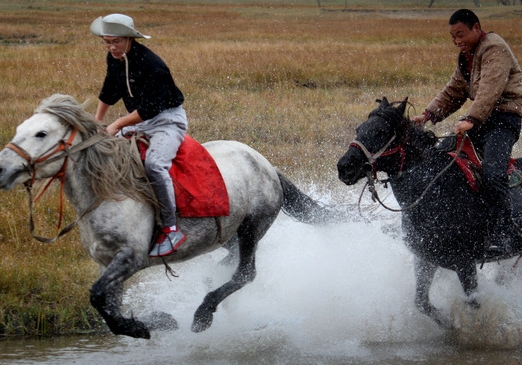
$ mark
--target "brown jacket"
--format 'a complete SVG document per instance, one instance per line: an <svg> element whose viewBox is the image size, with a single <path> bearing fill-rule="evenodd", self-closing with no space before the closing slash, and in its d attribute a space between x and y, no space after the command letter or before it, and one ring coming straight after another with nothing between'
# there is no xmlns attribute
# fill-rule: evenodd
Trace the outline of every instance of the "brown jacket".
<svg viewBox="0 0 522 365"><path fill-rule="evenodd" d="M425 109L431 113L434 123L441 121L456 111L469 99L473 100L465 117L477 124L483 123L494 110L522 115L522 71L518 62L510 48L503 38L494 33L487 33L477 46L475 50L471 74L468 77L469 83L465 77L465 70L463 64L463 54L460 55L458 64L450 80L443 89Z"/></svg>

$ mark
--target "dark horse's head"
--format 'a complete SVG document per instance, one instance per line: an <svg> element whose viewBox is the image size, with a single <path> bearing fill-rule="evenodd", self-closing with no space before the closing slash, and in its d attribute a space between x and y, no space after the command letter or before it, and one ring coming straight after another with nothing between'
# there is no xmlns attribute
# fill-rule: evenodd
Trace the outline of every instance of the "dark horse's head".
<svg viewBox="0 0 522 365"><path fill-rule="evenodd" d="M412 139L414 132L423 133L419 128L415 128L412 122L404 116L408 102L407 98L401 102L391 103L384 97L380 103L379 107L370 113L367 120L356 129L356 138L350 145L349 149L339 161L337 165L340 180L349 185L354 184L366 176L368 172L384 171L390 175L400 172L404 168L405 158L405 145ZM434 140L428 143L433 144Z"/></svg>

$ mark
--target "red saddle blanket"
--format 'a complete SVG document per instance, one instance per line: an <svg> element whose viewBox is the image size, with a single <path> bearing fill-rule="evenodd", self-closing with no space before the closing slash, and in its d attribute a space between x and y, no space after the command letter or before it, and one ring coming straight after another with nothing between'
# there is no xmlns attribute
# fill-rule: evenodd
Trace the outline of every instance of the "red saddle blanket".
<svg viewBox="0 0 522 365"><path fill-rule="evenodd" d="M169 171L174 183L177 210L181 217L201 217L228 216L230 212L228 193L222 176L213 158L201 144L186 134ZM138 140L138 145L142 160L144 160L148 145Z"/></svg>
<svg viewBox="0 0 522 365"><path fill-rule="evenodd" d="M469 138L465 138L461 135L457 135L456 152L449 152L447 153L455 159L455 163L459 166L472 190L478 191L480 186L480 176L482 168L482 162ZM508 167L508 175L511 175L515 170L515 160L511 158ZM457 150L460 153L457 155Z"/></svg>

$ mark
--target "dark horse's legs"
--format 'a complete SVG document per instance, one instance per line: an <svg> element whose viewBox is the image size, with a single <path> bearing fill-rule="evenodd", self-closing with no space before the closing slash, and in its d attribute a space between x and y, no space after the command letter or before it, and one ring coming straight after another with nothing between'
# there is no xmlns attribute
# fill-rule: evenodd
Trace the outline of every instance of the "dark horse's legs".
<svg viewBox="0 0 522 365"><path fill-rule="evenodd" d="M414 261L415 265L416 287L415 305L419 311L432 319L443 328L450 329L452 326L448 319L436 308L431 303L429 297L429 292L437 267L433 264L425 260L415 257Z"/></svg>
<svg viewBox="0 0 522 365"><path fill-rule="evenodd" d="M429 297L429 292L437 267L437 266L425 260L415 257L416 291L415 304L419 311L431 318L442 327L448 329L452 328L450 321L436 308L431 303ZM467 265L463 265L456 270L457 275L465 293L468 297L467 303L476 310L481 306L473 295L476 291L478 285L476 267L475 263L472 262Z"/></svg>
<svg viewBox="0 0 522 365"><path fill-rule="evenodd" d="M213 319L213 313L217 310L217 306L226 298L231 294L235 292L254 280L256 275L255 260L255 254L258 242L272 223L277 214L273 214L270 218L265 217L263 224L253 223L253 219L246 219L238 230L239 248L239 262L238 267L231 280L215 290L207 294L202 303L195 312L192 327L192 332L201 332L209 328Z"/></svg>
<svg viewBox="0 0 522 365"><path fill-rule="evenodd" d="M94 284L91 289L90 302L103 318L111 331L115 334L127 335L132 337L150 339L150 333L146 326L141 322L137 321L133 318L128 319L123 317L120 311L121 298L120 293L124 281L130 277L140 269L136 262L134 251L130 248L123 248L113 259L101 276Z"/></svg>
<svg viewBox="0 0 522 365"><path fill-rule="evenodd" d="M467 302L472 308L479 309L480 305L474 296L478 285L477 276L476 266L475 262L472 262L467 265L462 266L456 270L457 275L465 293L468 298Z"/></svg>

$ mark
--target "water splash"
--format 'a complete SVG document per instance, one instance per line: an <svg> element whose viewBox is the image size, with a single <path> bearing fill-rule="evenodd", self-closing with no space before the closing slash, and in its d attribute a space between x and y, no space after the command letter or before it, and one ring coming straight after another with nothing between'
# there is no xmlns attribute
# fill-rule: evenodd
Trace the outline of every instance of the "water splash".
<svg viewBox="0 0 522 365"><path fill-rule="evenodd" d="M169 281L161 267L143 271L130 280L124 300L125 311L138 317L156 311L168 312L178 320L179 329L174 331L154 331L150 341L112 335L73 339L63 345L54 340L43 345L20 346L14 350L6 346L1 348L0 363L8 357L10 364L67 364L74 363L149 364L181 363L189 365L204 364L381 364L466 364L507 363L521 357L522 330L522 279L518 267L512 269L515 260L486 265L479 272L479 299L483 306L475 312L466 306L465 298L455 273L447 270L437 272L431 292L432 303L450 316L456 329L452 331L443 331L432 321L417 311L413 304L415 285L412 254L403 246L400 234L400 215L385 210L366 200L361 204L365 218L340 224L317 227L300 224L282 213L259 245L257 257L257 276L254 282L229 297L218 307L212 326L203 333L192 333L190 328L194 312L207 292L229 280L234 268L219 264L228 252L220 250L174 266L179 277ZM358 200L355 195L344 197L351 202ZM390 195L387 202L391 205L395 203Z"/></svg>
<svg viewBox="0 0 522 365"><path fill-rule="evenodd" d="M139 307L146 312L152 308L172 314L180 323L180 330L169 335L192 349L202 346L209 351L216 350L225 342L229 344L250 344L254 337L257 346L269 346L275 344L306 354L352 352L356 348L363 352L365 344L446 341L448 335L427 318L419 313L413 304L415 282L413 272L413 257L400 240L400 215L372 207L370 222L358 221L318 227L298 223L281 214L259 245L257 260L257 276L254 282L232 295L218 307L212 327L202 334L192 335L190 329L193 313L206 293L230 279L233 269L218 264L227 252L219 251L174 267L180 277L171 282L164 277L162 269L158 268L142 273L138 282L130 287L125 301L135 312ZM459 346L479 347L485 345L501 348L512 347L522 344L522 298L516 295L522 280L515 278L507 286L499 287L495 281L497 274L512 263L506 262L501 265L489 264L479 272L479 298L483 303L481 310L472 311L465 304L465 298L455 273L447 270L438 270L431 293L432 301L453 319L456 329L451 335ZM495 319L493 313L500 313Z"/></svg>

